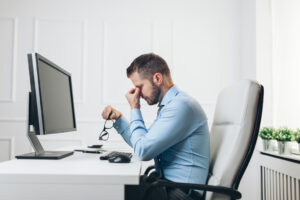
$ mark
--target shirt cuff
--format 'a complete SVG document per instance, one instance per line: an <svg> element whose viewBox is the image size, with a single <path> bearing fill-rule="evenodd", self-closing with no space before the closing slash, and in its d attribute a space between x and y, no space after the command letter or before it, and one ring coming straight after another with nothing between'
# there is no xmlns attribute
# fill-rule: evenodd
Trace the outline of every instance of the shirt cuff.
<svg viewBox="0 0 300 200"><path fill-rule="evenodd" d="M131 112L131 121L130 119L131 122L135 121L139 120L137 121L142 121L143 119L141 112L141 110L139 109L132 109Z"/></svg>
<svg viewBox="0 0 300 200"><path fill-rule="evenodd" d="M113 125L113 126L117 131L120 135L121 134L126 130L129 125L129 124L126 118L122 116L120 118L116 120L116 121Z"/></svg>

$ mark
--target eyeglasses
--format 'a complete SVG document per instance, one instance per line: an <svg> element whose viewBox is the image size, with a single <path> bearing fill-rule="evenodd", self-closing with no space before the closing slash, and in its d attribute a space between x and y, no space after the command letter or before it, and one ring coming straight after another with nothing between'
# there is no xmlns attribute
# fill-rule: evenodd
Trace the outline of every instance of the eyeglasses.
<svg viewBox="0 0 300 200"><path fill-rule="evenodd" d="M100 134L99 136L99 140L107 141L109 137L109 133L108 133L107 129L111 129L113 126L114 122L115 121L110 119L110 118L113 113L112 111L109 115L107 120L105 121L103 129Z"/></svg>

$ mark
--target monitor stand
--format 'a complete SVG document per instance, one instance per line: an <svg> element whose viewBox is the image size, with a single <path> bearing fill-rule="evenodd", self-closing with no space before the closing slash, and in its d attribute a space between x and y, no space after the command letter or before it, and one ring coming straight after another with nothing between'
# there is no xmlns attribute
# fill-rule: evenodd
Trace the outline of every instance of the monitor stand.
<svg viewBox="0 0 300 200"><path fill-rule="evenodd" d="M29 92L29 100L27 126L27 135L32 147L35 151L35 152L14 156L18 159L60 159L71 155L75 152L71 151L45 151L40 142L34 131L30 131L30 126L33 125L33 120L34 116L32 100L31 92Z"/></svg>

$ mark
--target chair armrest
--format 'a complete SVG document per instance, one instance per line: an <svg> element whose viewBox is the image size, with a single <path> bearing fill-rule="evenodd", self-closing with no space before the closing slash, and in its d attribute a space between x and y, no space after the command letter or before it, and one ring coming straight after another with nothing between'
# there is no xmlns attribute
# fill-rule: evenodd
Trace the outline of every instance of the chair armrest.
<svg viewBox="0 0 300 200"><path fill-rule="evenodd" d="M174 188L196 189L198 190L209 191L218 193L230 196L233 199L240 199L242 195L241 194L240 192L231 188L221 186L217 186L201 184L200 184L180 183L167 181L165 180L159 180L150 184L151 187L160 187L162 186Z"/></svg>
<svg viewBox="0 0 300 200"><path fill-rule="evenodd" d="M144 175L148 175L151 170L155 169L155 166L153 165L151 166L150 166L145 170Z"/></svg>

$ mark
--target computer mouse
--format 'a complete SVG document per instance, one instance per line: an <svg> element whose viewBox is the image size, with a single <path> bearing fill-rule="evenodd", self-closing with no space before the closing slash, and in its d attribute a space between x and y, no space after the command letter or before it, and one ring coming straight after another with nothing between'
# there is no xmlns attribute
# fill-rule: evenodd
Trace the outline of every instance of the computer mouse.
<svg viewBox="0 0 300 200"><path fill-rule="evenodd" d="M128 163L132 160L131 159L129 156L125 155L118 155L114 156L108 159L109 162L114 163Z"/></svg>

